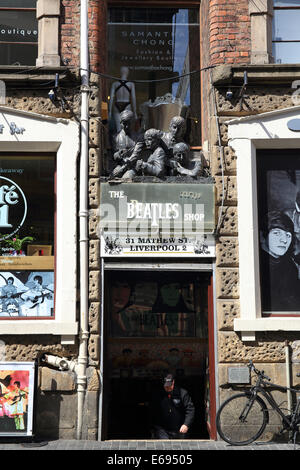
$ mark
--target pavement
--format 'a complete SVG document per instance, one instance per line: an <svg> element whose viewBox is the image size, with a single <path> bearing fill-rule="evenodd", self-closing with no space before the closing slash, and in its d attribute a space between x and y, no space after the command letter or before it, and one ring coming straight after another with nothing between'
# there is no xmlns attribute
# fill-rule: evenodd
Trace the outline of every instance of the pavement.
<svg viewBox="0 0 300 470"><path fill-rule="evenodd" d="M272 442L260 442L258 441L246 446L232 446L220 440L216 441L210 440L174 440L170 441L166 440L128 440L117 441L113 440L107 441L77 440L62 440L64 439L44 441L43 440L16 442L0 441L0 451L16 451L20 450L24 451L33 451L37 450L44 451L104 451L105 456L114 455L122 455L122 453L128 455L146 451L151 454L155 454L158 452L165 453L172 450L172 454L182 451L185 455L191 452L194 456L199 451L249 451L281 451L300 450L300 444Z"/></svg>

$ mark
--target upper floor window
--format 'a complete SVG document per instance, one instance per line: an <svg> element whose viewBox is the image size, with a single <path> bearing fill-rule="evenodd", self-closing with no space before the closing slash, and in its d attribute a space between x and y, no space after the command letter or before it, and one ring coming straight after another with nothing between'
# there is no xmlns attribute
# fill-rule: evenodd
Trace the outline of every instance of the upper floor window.
<svg viewBox="0 0 300 470"><path fill-rule="evenodd" d="M272 34L273 46L273 56L276 63L300 63L300 33L299 29L300 15L300 0L274 0L273 36Z"/></svg>
<svg viewBox="0 0 300 470"><path fill-rule="evenodd" d="M36 15L36 0L0 0L0 58L1 65L35 65L38 51L38 29Z"/></svg>
<svg viewBox="0 0 300 470"><path fill-rule="evenodd" d="M140 134L151 128L157 129L163 132L168 132L171 120L174 116L180 116L185 122L185 132L184 139L192 148L201 146L200 65L199 16L198 9L188 8L125 8L111 7L109 11L108 28L108 67L109 75L114 77L109 85L109 123L111 137L121 131L120 116L124 110L133 112L135 134Z"/></svg>

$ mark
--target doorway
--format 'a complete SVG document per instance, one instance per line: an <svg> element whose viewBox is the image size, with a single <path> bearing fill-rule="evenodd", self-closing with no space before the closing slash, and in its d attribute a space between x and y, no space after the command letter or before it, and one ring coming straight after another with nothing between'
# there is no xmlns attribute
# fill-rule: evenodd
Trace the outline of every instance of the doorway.
<svg viewBox="0 0 300 470"><path fill-rule="evenodd" d="M190 439L209 439L207 409L209 398L208 370L209 352L208 330L210 305L208 292L211 281L211 272L149 271L129 271L128 270L105 271L105 298L104 307L105 323L104 345L105 357L103 368L104 382L103 411L103 434L105 439L152 439L150 406L151 398L156 390L162 387L162 379L168 372L175 376L176 384L188 390L196 409L195 419L189 434Z"/></svg>

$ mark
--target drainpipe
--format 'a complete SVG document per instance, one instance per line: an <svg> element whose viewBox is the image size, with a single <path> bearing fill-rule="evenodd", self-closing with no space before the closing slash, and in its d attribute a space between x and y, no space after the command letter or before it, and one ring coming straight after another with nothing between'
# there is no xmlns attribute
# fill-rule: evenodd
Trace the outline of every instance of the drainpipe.
<svg viewBox="0 0 300 470"><path fill-rule="evenodd" d="M292 394L290 389L291 385L291 377L290 362L289 343L286 339L285 344L285 355L286 375L286 386L288 390L287 390L288 410L291 414L292 408Z"/></svg>
<svg viewBox="0 0 300 470"><path fill-rule="evenodd" d="M79 237L80 259L80 314L79 337L79 351L77 367L77 390L78 398L77 421L77 439L81 439L83 420L84 404L87 380L86 374L88 358L88 338L89 336L88 327L88 244L89 240L88 235L88 110L89 88L89 68L88 45L88 0L81 0L80 9L80 64L81 86L81 144L80 165L79 212Z"/></svg>

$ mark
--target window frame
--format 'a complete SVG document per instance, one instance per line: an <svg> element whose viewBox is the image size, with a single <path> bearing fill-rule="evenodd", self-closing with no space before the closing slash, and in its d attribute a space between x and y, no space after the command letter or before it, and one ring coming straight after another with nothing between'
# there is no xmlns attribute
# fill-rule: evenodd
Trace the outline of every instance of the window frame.
<svg viewBox="0 0 300 470"><path fill-rule="evenodd" d="M160 8L174 7L191 8L198 8L199 26L199 41L200 46L199 51L199 69L203 68L202 67L202 52L201 29L202 22L201 15L201 0L143 0L143 3L141 4L140 0L108 0L107 9L117 7L123 7L134 8L132 7L145 8L153 7ZM203 122L204 124L203 115L202 90L202 75L200 71L199 87L200 91L200 116L199 116L201 128L200 133L200 140L199 145L191 145L190 148L191 151L201 151L203 148Z"/></svg>
<svg viewBox="0 0 300 470"><path fill-rule="evenodd" d="M257 178L256 167L257 149L286 149L300 148L300 140L298 134L288 128L288 122L294 118L299 118L300 105L295 107L260 114L259 116L252 116L228 121L228 130L229 144L235 152L237 157L237 178L238 212L239 268L240 318L234 319L234 330L241 332L243 341L255 341L255 331L300 331L300 316L294 317L262 317L260 289L259 260L259 242L257 192Z"/></svg>
<svg viewBox="0 0 300 470"><path fill-rule="evenodd" d="M299 10L300 12L300 5L298 6L277 6L273 5L273 10L275 14L275 11L280 11L295 10ZM300 33L299 35L299 39L297 40L277 40L273 39L273 29L272 31L272 47L274 43L275 44L280 43L278 44L287 43L300 43ZM276 58L274 55L274 62L277 63L283 63L285 64L287 62L276 62ZM275 18L276 17L273 17L273 23Z"/></svg>
<svg viewBox="0 0 300 470"><path fill-rule="evenodd" d="M77 264L77 246L76 242L77 226L77 156L80 150L79 135L79 125L72 121L45 116L29 112L14 110L0 105L0 122L4 124L3 132L0 136L0 150L8 153L13 152L51 152L56 154L56 214L55 246L55 279L56 285L54 311L54 318L42 319L35 317L15 321L2 319L0 324L2 335L12 335L41 334L60 335L62 343L73 343L75 336L78 332L78 324L76 318ZM17 137L9 133L8 123L13 121L26 130Z"/></svg>
<svg viewBox="0 0 300 470"><path fill-rule="evenodd" d="M0 14L2 10L3 11L16 11L20 12L24 11L29 12L29 11L33 12L37 12L37 8L16 7L1 7L0 5ZM38 33L37 36L37 41L33 42L29 41L28 42L16 41L0 41L0 45L3 44L23 45L30 45L35 46L38 48L39 38ZM38 56L38 49L36 51L36 60ZM38 30L38 20L37 22L37 32Z"/></svg>

